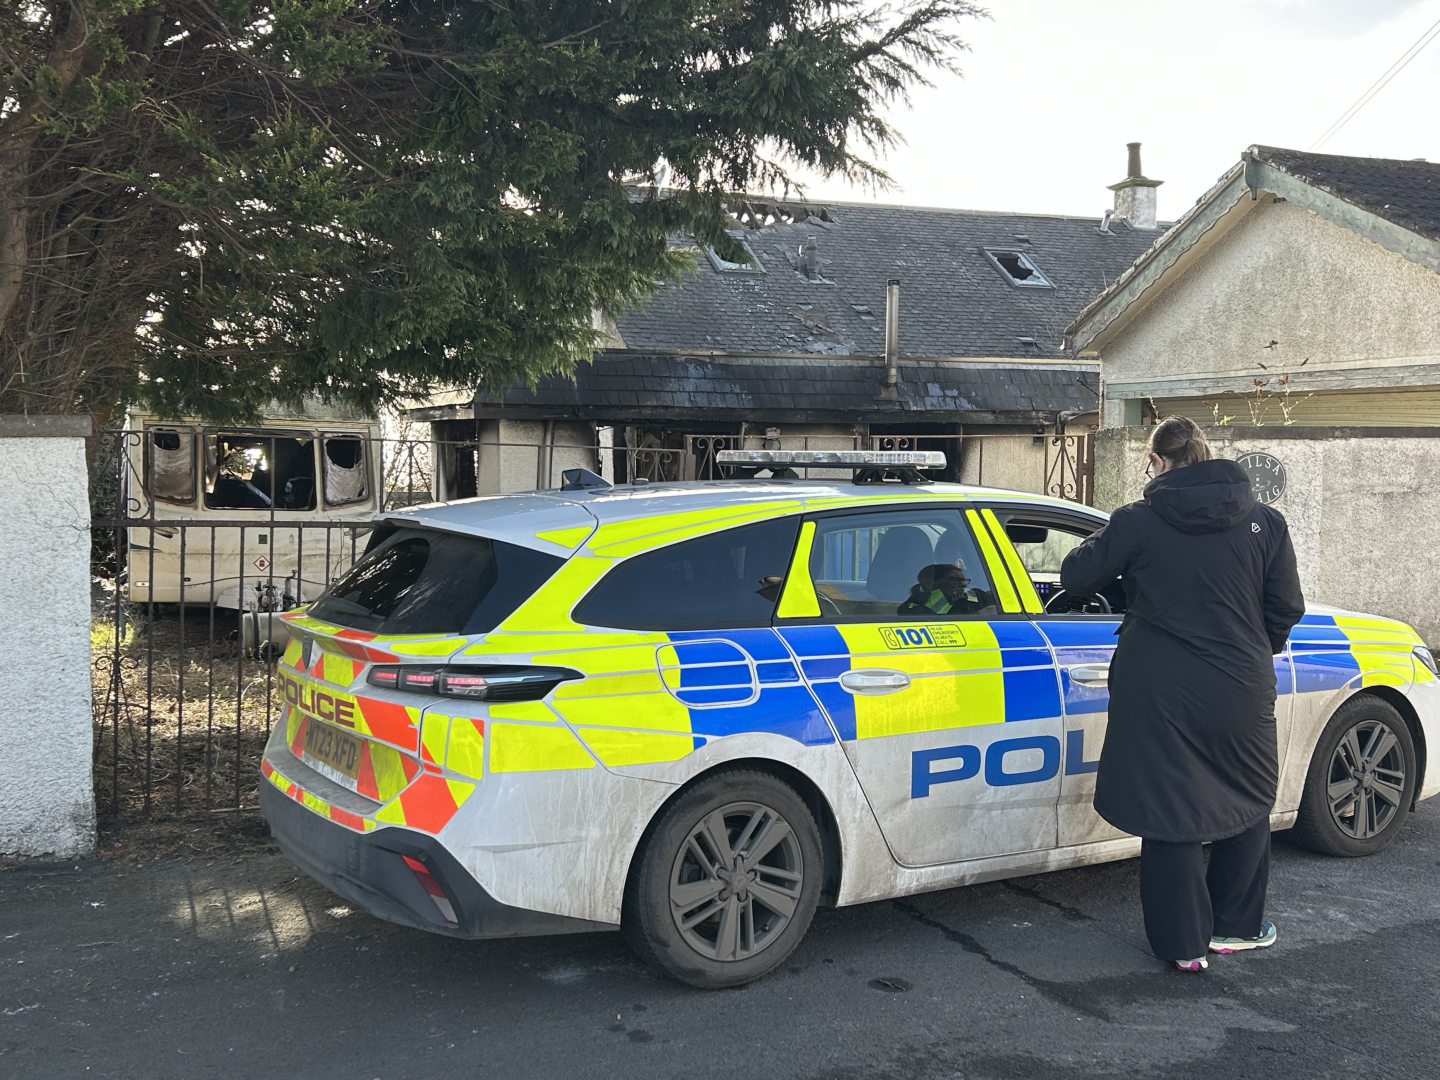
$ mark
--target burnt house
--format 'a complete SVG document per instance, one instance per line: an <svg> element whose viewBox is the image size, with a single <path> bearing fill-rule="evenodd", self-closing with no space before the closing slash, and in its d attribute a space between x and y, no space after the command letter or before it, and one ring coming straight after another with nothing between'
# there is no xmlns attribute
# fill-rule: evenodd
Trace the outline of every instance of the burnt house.
<svg viewBox="0 0 1440 1080"><path fill-rule="evenodd" d="M442 450L441 489L445 497L552 485L563 468L581 464L613 478L688 479L716 475L715 452L725 448L907 448L944 450L950 463L943 478L1069 493L1055 454L1094 427L1099 391L1099 364L1067 355L1062 348L1066 325L1156 241L1155 182L1140 174L1138 146L1131 146L1130 176L1115 186L1115 209L1092 218L746 197L732 205L734 250L724 253L681 237L671 242L692 252L696 269L606 327L608 345L570 379L550 378L535 387L486 387L434 400L410 416L429 423Z"/></svg>

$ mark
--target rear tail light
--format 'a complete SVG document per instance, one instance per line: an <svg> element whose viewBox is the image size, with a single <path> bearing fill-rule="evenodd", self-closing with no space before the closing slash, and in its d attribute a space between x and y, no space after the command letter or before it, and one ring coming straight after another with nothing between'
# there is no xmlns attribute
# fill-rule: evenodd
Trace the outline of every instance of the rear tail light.
<svg viewBox="0 0 1440 1080"><path fill-rule="evenodd" d="M548 667L457 666L429 667L403 665L373 666L367 677L368 684L381 688L490 701L537 700L544 697L560 683L581 677L579 673L568 669Z"/></svg>

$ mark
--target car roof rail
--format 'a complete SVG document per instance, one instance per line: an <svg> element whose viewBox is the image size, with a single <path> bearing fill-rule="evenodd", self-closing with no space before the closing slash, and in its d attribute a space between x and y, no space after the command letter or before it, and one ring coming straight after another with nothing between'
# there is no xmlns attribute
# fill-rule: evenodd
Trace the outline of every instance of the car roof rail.
<svg viewBox="0 0 1440 1080"><path fill-rule="evenodd" d="M602 477L587 469L580 468L562 470L562 484L560 490L565 491L598 490L609 490L613 485Z"/></svg>

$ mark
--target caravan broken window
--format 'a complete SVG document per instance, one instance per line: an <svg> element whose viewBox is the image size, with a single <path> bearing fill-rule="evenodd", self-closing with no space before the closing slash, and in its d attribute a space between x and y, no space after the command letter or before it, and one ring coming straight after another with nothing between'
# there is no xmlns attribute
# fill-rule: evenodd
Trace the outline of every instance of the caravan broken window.
<svg viewBox="0 0 1440 1080"><path fill-rule="evenodd" d="M1053 288L1053 285L1028 255L1022 252L1010 250L985 248L984 251L992 263L1012 285L1023 287Z"/></svg>
<svg viewBox="0 0 1440 1080"><path fill-rule="evenodd" d="M222 432L208 436L205 506L212 509L301 511L316 509L314 438L307 433Z"/></svg>
<svg viewBox="0 0 1440 1080"><path fill-rule="evenodd" d="M195 473L194 430L189 428L147 428L145 432L146 490L153 499L178 503L192 503L195 497Z"/></svg>
<svg viewBox="0 0 1440 1080"><path fill-rule="evenodd" d="M329 506L349 504L366 501L368 494L365 442L357 435L325 435L324 440L324 453L323 457L325 502Z"/></svg>

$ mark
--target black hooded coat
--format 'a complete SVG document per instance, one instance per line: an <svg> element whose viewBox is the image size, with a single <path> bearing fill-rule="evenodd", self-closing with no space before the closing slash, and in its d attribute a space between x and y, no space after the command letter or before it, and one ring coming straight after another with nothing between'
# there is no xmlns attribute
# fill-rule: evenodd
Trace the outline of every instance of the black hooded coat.
<svg viewBox="0 0 1440 1080"><path fill-rule="evenodd" d="M1212 460L1165 472L1146 487L1142 501L1119 508L1107 524L1064 559L1061 586L1071 593L1094 594L1120 578L1128 603L1110 668L1108 725L1098 768L1094 801L1097 812L1116 828L1145 838L1173 842L1210 841L1235 836L1270 815L1277 787L1276 684L1273 656L1284 649L1290 630L1305 612L1294 552L1283 515L1255 501L1248 477L1235 461Z"/></svg>

